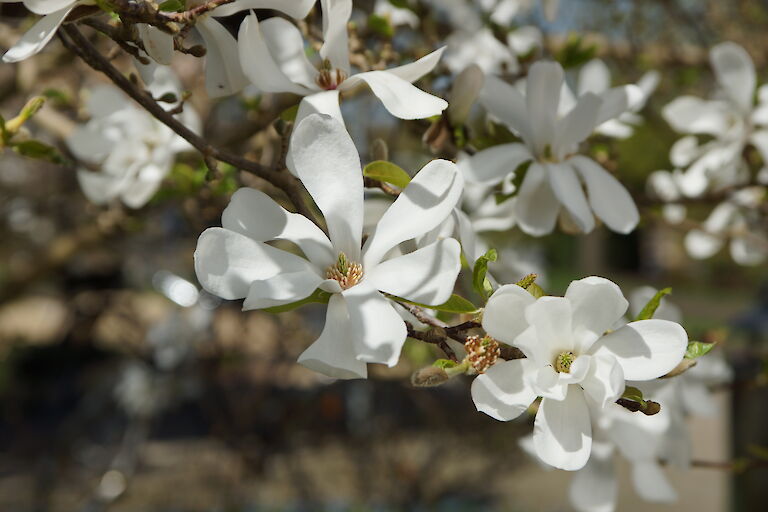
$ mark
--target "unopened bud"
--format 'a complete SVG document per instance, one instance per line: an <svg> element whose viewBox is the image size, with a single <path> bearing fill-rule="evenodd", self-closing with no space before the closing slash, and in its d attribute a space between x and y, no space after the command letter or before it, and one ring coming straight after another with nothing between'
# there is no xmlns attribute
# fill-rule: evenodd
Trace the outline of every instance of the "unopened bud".
<svg viewBox="0 0 768 512"><path fill-rule="evenodd" d="M460 124L464 124L474 103L478 96L484 82L484 74L480 67L474 63L466 68L456 77L448 99L448 115L449 119L453 125Z"/></svg>
<svg viewBox="0 0 768 512"><path fill-rule="evenodd" d="M206 47L202 45L196 45L187 49L187 53L188 53L193 56L196 57L200 58L205 56L207 52Z"/></svg>
<svg viewBox="0 0 768 512"><path fill-rule="evenodd" d="M29 99L18 115L5 123L4 131L11 135L12 135L19 131L22 125L39 111L45 103L45 97L41 96L37 96Z"/></svg>
<svg viewBox="0 0 768 512"><path fill-rule="evenodd" d="M371 157L373 161L389 161L389 154L388 147L385 141L381 138L377 138L373 140L371 147Z"/></svg>
<svg viewBox="0 0 768 512"><path fill-rule="evenodd" d="M450 379L449 375L441 368L433 366L429 366L416 371L411 375L411 384L416 387L433 387L441 385Z"/></svg>
<svg viewBox="0 0 768 512"><path fill-rule="evenodd" d="M697 364L696 360L690 359L683 359L678 365L667 374L660 378L669 378L677 376L685 372Z"/></svg>
<svg viewBox="0 0 768 512"><path fill-rule="evenodd" d="M171 92L167 92L157 99L158 102L171 103L175 103L179 100L178 99L175 93Z"/></svg>

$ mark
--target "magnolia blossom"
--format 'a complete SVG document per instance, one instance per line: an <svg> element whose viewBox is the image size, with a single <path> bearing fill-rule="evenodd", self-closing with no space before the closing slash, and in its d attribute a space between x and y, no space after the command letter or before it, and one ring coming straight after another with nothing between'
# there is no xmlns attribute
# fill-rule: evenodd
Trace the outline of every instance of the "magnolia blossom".
<svg viewBox="0 0 768 512"><path fill-rule="evenodd" d="M393 248L432 229L449 215L460 197L463 181L454 164L443 160L432 161L420 171L383 215L363 245L363 180L359 156L343 125L329 116L315 114L306 118L297 126L291 150L297 174L324 215L328 228L329 237L304 216L287 212L264 193L251 189L240 189L222 215L222 228L210 228L200 235L195 254L195 267L198 278L206 290L225 299L245 298L243 309L248 310L284 305L307 298L318 289L330 294L325 327L321 335L299 358L300 364L335 378L366 378L366 363L396 364L406 336L405 325L385 293L424 304L439 305L450 298L460 267L459 244L455 239L446 239L398 257L388 257ZM303 257L279 249L264 242L279 239L292 241L303 251Z"/></svg>
<svg viewBox="0 0 768 512"><path fill-rule="evenodd" d="M749 178L749 171L742 155L746 145L751 144L760 152L764 160L768 162L768 130L762 127L768 126L768 85L758 89L758 104L754 100L757 81L753 62L746 51L735 43L726 42L713 47L710 52L710 61L719 89L714 99L704 100L691 96L683 96L668 104L662 111L663 116L675 131L687 135L675 143L669 155L673 166L687 170L673 174L684 196L697 197L709 189L719 189L747 182ZM696 136L706 136L714 138L701 144Z"/></svg>
<svg viewBox="0 0 768 512"><path fill-rule="evenodd" d="M628 304L617 285L601 277L590 277L571 283L564 297L542 297L537 300L518 285L503 285L489 299L483 317L483 327L490 336L520 348L527 358L497 363L472 383L472 396L477 409L503 422L514 419L527 409L538 396L543 397L536 416L533 437L536 454L548 465L573 471L584 466L590 456L592 441L592 425L590 409L605 409L623 394L626 379L642 381L654 379L669 372L682 360L688 341L686 331L676 323L657 319L637 321L605 334L626 311Z"/></svg>
<svg viewBox="0 0 768 512"><path fill-rule="evenodd" d="M630 87L631 100L628 111L621 113L617 118L608 120L596 127L595 132L605 136L624 139L631 136L634 130L632 126L640 123L641 119L637 114L646 104L650 96L656 88L660 79L660 74L655 71L649 71L643 75L634 87ZM610 72L606 64L601 59L593 59L584 65L579 72L575 92L565 84L561 99L560 108L562 115L570 110L576 102L576 97L589 93L604 95L611 89L611 79Z"/></svg>
<svg viewBox="0 0 768 512"><path fill-rule="evenodd" d="M319 52L320 62L313 64L306 56L304 42L298 28L284 19L276 17L261 22L253 13L244 20L240 28L238 45L241 65L247 78L262 91L276 93L293 93L304 97L299 107L296 123L313 112L328 114L342 120L339 104L339 93L350 91L363 83L367 84L391 114L402 119L420 119L440 114L447 106L446 102L415 87L412 83L431 71L437 63L443 50L438 50L412 63L390 69L351 74L348 43L347 26L352 10L352 0L325 0L321 2L323 12L323 44Z"/></svg>
<svg viewBox="0 0 768 512"><path fill-rule="evenodd" d="M626 111L630 102L631 88L614 88L599 96L589 92L579 97L577 102L566 114L558 111L565 76L562 67L555 62L538 62L531 67L526 83L525 96L516 88L492 76L487 76L480 99L485 108L521 137L523 142L498 145L459 160L459 165L468 180L488 184L499 183L512 174L520 165L530 162L515 200L514 211L518 226L528 234L539 236L552 232L560 212L583 232L589 232L595 227L595 214L612 230L627 234L638 224L639 216L634 201L621 183L592 159L576 154L579 145L600 125Z"/></svg>
<svg viewBox="0 0 768 512"><path fill-rule="evenodd" d="M374 8L374 14L388 19L392 26L397 26L406 25L412 28L417 28L420 22L419 18L413 10L407 8L397 7L389 0L376 0Z"/></svg>
<svg viewBox="0 0 768 512"><path fill-rule="evenodd" d="M99 167L101 172L94 172L85 168L78 170L78 180L85 195L94 203L103 204L118 198L130 208L139 208L148 202L158 189L165 177L170 171L177 153L190 150L191 146L182 138L147 112L136 105L120 91L110 86L99 86L92 90L86 102L86 108L92 118L89 122L77 128L66 142L77 159L91 167ZM149 80L147 88L154 96L158 97L170 92L179 95L182 88L169 68L154 66L142 72ZM190 105L185 105L184 111L177 117L193 131L200 131L200 120Z"/></svg>

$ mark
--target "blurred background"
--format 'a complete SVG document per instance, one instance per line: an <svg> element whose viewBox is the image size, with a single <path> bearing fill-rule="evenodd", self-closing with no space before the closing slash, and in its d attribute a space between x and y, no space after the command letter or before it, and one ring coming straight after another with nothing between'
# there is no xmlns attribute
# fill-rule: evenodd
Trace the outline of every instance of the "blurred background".
<svg viewBox="0 0 768 512"><path fill-rule="evenodd" d="M199 290L191 262L197 236L207 227L216 225L232 191L243 185L276 192L255 177L228 170L211 182L198 155L182 155L159 193L141 210L89 204L78 187L74 166L34 161L5 150L0 161L0 510L17 511L475 511L570 511L567 492L571 474L544 470L520 449L518 439L531 431L532 416L503 424L475 411L469 392L470 378L457 378L434 390L412 388L409 375L441 355L428 346L409 342L396 368L372 367L369 381L332 381L296 365L296 358L321 330L325 308L309 306L289 313L240 312L240 302L224 302ZM642 209L642 227L627 237L599 229L585 237L560 233L538 240L514 230L493 236L501 258L491 269L507 283L535 270L548 294L561 294L571 280L594 274L614 279L627 294L641 285L674 288L669 300L680 308L690 339L719 342L717 350L733 368L733 380L718 385L714 395L718 410L714 416L689 418L693 459L715 466L667 470L680 498L676 505L650 505L633 492L626 465L620 464L619 510L762 511L768 501L768 468L739 466L739 460L765 460L768 452L768 353L768 268L736 266L726 249L707 261L691 260L683 246L684 230L664 223L660 205L646 194L646 177L656 169L670 169L669 150L678 137L660 116L661 107L683 93L707 98L713 86L707 48L726 39L743 45L755 61L760 84L766 81L768 2L697 0L597 1L563 0L553 21L536 2L511 24L537 25L544 34L544 52L575 69L594 56L605 60L616 84L633 83L647 71L658 70L663 78L642 114L644 120L626 140L594 137L592 155L622 178ZM42 54L16 65L0 64L0 114L12 118L31 95L45 94L49 100L27 129L71 158L62 139L88 117L82 109L81 91L105 81L53 41ZM209 103L203 91L199 59L179 54L174 66L204 122L205 135L213 142L267 163L280 151L280 137L272 121L298 100L294 96L246 95ZM343 104L346 122L365 162L371 140L384 139L392 161L413 173L434 156L422 141L430 122L394 120L370 94L362 93ZM423 28L398 27L392 39L370 27L373 2L355 1L355 42L374 51L432 44L455 30L445 10L460 2L417 3ZM20 3L0 3L0 48L9 48L32 20ZM447 96L451 72L442 66L432 75L432 89ZM689 217L704 220L713 204L688 204ZM469 131L484 132L482 111L474 109ZM115 45L92 36L106 54ZM128 68L131 61L117 52L114 62ZM226 22L235 31L242 15Z"/></svg>

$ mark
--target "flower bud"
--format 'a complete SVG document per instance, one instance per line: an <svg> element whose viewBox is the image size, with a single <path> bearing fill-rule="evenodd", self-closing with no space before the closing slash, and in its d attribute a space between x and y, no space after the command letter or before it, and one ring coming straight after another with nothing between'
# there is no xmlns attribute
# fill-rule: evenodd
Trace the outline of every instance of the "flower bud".
<svg viewBox="0 0 768 512"><path fill-rule="evenodd" d="M448 115L449 119L453 125L464 124L475 101L484 83L484 76L480 67L474 63L466 68L456 77L448 99Z"/></svg>
<svg viewBox="0 0 768 512"><path fill-rule="evenodd" d="M413 373L411 377L411 382L414 387L433 387L441 385L449 380L450 378L444 369L434 366L430 366L421 369Z"/></svg>

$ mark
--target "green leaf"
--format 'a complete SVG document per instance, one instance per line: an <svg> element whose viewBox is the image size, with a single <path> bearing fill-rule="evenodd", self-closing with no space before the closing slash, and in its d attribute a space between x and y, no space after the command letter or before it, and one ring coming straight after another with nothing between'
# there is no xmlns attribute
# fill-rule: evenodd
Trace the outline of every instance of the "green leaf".
<svg viewBox="0 0 768 512"><path fill-rule="evenodd" d="M444 303L440 305L430 305L419 303L389 294L386 294L391 298L397 301L443 312L459 314L464 313L471 314L479 312L479 308L463 297L454 294Z"/></svg>
<svg viewBox="0 0 768 512"><path fill-rule="evenodd" d="M527 275L518 281L516 285L522 288L526 289L536 282L535 281L539 275L532 273Z"/></svg>
<svg viewBox="0 0 768 512"><path fill-rule="evenodd" d="M183 2L179 0L166 0L159 5L159 9L162 11L171 12L175 12L183 10L185 7Z"/></svg>
<svg viewBox="0 0 768 512"><path fill-rule="evenodd" d="M321 303L323 304L328 303L332 294L319 289L318 289L305 299L291 303L263 309L263 311L271 313L280 313L290 311L298 308L304 305L312 303Z"/></svg>
<svg viewBox="0 0 768 512"><path fill-rule="evenodd" d="M638 388L630 386L626 386L622 397L639 403L644 403L643 393Z"/></svg>
<svg viewBox="0 0 768 512"><path fill-rule="evenodd" d="M55 148L36 140L29 140L19 143L13 144L14 149L20 154L30 158L44 160L59 164L67 164L68 162Z"/></svg>
<svg viewBox="0 0 768 512"><path fill-rule="evenodd" d="M661 301L664 296L670 294L673 290L670 288L664 288L656 293L652 299L650 300L640 312L635 319L634 321L651 319L659 306Z"/></svg>
<svg viewBox="0 0 768 512"><path fill-rule="evenodd" d="M392 38L394 34L394 28L390 22L388 18L375 14L371 14L368 19L368 28L374 32L386 38Z"/></svg>
<svg viewBox="0 0 768 512"><path fill-rule="evenodd" d="M595 57L598 47L594 44L586 43L582 36L572 35L568 39L564 47L556 54L556 60L566 69L579 66L586 63Z"/></svg>
<svg viewBox="0 0 768 512"><path fill-rule="evenodd" d="M526 289L533 297L537 299L542 297L546 295L544 291L538 284L534 282L529 285Z"/></svg>
<svg viewBox="0 0 768 512"><path fill-rule="evenodd" d="M496 249L489 249L485 254L479 257L475 263L473 271L473 287L478 294L486 301L493 292L494 291L490 282L487 277L487 271L489 262L496 261L498 256Z"/></svg>
<svg viewBox="0 0 768 512"><path fill-rule="evenodd" d="M433 366L443 369L456 367L457 363L451 360L447 359L437 359L433 364Z"/></svg>
<svg viewBox="0 0 768 512"><path fill-rule="evenodd" d="M411 179L407 172L395 164L387 161L377 160L366 165L363 170L363 175L366 177L389 183L401 189L406 187L409 183Z"/></svg>
<svg viewBox="0 0 768 512"><path fill-rule="evenodd" d="M515 170L511 179L512 191L508 193L496 193L495 198L496 204L498 205L516 196L519 191L526 174L533 161L529 160L519 165Z"/></svg>
<svg viewBox="0 0 768 512"><path fill-rule="evenodd" d="M704 355L711 351L714 347L716 343L708 343L697 341L689 341L686 352L684 357L687 359L695 359Z"/></svg>
<svg viewBox="0 0 768 512"><path fill-rule="evenodd" d="M300 105L296 104L284 110L280 115L280 119L287 122L291 122L295 121L298 111L299 106Z"/></svg>

